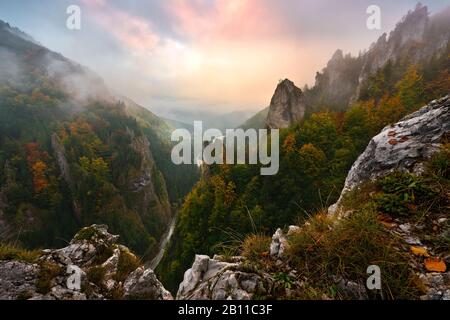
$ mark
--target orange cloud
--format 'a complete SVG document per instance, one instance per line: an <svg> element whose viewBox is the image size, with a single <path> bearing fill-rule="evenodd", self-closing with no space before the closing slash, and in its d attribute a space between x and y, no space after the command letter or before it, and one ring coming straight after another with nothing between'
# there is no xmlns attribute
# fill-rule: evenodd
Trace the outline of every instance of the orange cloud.
<svg viewBox="0 0 450 320"><path fill-rule="evenodd" d="M173 0L167 2L167 8L173 16L176 24L176 29L180 34L189 36L198 39L209 40L214 39L235 40L242 40L276 33L280 28L281 20L275 17L265 5L265 1L253 0L218 0L214 1L202 0Z"/></svg>
<svg viewBox="0 0 450 320"><path fill-rule="evenodd" d="M287 77L294 81L300 86L313 79L314 73L327 59L314 50L323 45L302 42L298 35L295 39L284 33L282 20L261 0L167 0L163 6L178 37L155 34L151 21L134 15L107 4L105 0L83 0L95 21L119 40L130 54L116 67L126 70L125 74L109 77L116 87L140 101L150 101L152 96L170 96L179 100L180 106L185 101L198 101L198 108L210 108L214 105L224 109L262 108L269 104L271 96L278 80ZM327 49L323 48L319 52L328 53Z"/></svg>

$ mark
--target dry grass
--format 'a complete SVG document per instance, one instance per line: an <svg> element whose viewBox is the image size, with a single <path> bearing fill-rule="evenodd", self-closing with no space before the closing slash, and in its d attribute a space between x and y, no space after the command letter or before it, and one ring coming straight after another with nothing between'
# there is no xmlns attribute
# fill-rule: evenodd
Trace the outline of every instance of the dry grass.
<svg viewBox="0 0 450 320"><path fill-rule="evenodd" d="M19 248L14 246L4 245L0 245L0 261L8 261L13 260L27 262L32 263L36 261L39 257L41 254L41 250L27 250Z"/></svg>
<svg viewBox="0 0 450 320"><path fill-rule="evenodd" d="M271 237L260 235L248 235L245 239L241 245L241 255L251 261L259 261L260 259L269 255L269 249L271 241Z"/></svg>
<svg viewBox="0 0 450 320"><path fill-rule="evenodd" d="M308 279L309 283L313 284L315 291L319 290L325 294L329 294L330 290L334 285L333 276L339 276L345 279L365 283L368 276L366 272L369 265L377 265L381 267L384 293L385 297L393 299L412 298L417 296L417 291L413 284L409 273L408 262L408 256L397 250L398 244L398 239L394 239L377 220L375 212L368 210L358 212L336 223L332 218L321 215L310 219L310 224L304 227L302 232L293 235L290 240L290 246L288 250L288 254L291 264ZM337 298L347 298L338 294Z"/></svg>

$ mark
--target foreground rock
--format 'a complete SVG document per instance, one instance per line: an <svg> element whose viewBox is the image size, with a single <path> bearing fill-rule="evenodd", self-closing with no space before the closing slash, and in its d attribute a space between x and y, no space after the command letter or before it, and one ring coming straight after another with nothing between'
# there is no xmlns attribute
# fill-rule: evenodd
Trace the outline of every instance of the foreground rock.
<svg viewBox="0 0 450 320"><path fill-rule="evenodd" d="M433 101L419 110L407 116L397 123L384 128L381 133L374 137L370 142L368 146L353 165L347 177L344 188L341 195L341 199L344 194L366 181L372 181L395 171L409 172L419 174L423 172L423 163L440 149L442 138L450 132L450 95L446 97ZM330 208L330 213L335 213L339 206L339 202Z"/></svg>
<svg viewBox="0 0 450 320"><path fill-rule="evenodd" d="M255 270L246 269L239 257L234 258L234 262L225 262L220 260L220 257L211 258L203 255L197 255L191 269L187 270L184 275L184 279L179 288L177 295L177 299L182 300L250 300L260 296L264 296L273 290L274 283L268 274L259 273Z"/></svg>
<svg viewBox="0 0 450 320"><path fill-rule="evenodd" d="M169 300L173 298L158 280L151 269L144 269L141 265L138 258L125 247L117 243L118 237L107 232L107 227L102 225L93 225L78 232L67 247L55 250L44 250L40 256L34 262L18 261L0 261L0 299L5 300L25 299L40 300L74 300L97 299L134 299Z"/></svg>

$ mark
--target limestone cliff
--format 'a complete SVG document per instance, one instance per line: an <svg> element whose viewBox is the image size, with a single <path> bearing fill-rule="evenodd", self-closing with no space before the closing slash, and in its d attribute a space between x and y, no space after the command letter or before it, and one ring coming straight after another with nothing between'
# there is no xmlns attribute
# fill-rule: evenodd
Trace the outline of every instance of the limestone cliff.
<svg viewBox="0 0 450 320"><path fill-rule="evenodd" d="M303 94L301 89L297 88L292 81L286 79L279 83L272 99L266 121L267 128L286 128L303 118L305 114L306 108Z"/></svg>

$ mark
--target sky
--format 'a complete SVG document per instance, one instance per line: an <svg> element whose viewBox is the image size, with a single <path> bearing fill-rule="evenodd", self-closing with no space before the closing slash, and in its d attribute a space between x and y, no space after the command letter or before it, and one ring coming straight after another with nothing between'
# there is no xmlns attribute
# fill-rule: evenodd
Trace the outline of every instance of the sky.
<svg viewBox="0 0 450 320"><path fill-rule="evenodd" d="M357 55L360 50L366 49L384 32L389 33L407 12L415 7L417 0L180 0L0 0L0 18L28 33L44 46L86 66L103 77L108 85L115 91L131 98L160 115L170 117L188 112L225 114L234 111L255 112L267 106L279 80L289 78L299 87L314 84L315 73L321 70L337 49ZM69 5L78 5L81 9L81 30L69 30L66 26L67 15L66 10ZM370 30L365 26L368 15L366 11L369 5L378 5L381 9L381 30ZM422 0L432 13L437 12L450 4L450 0Z"/></svg>

